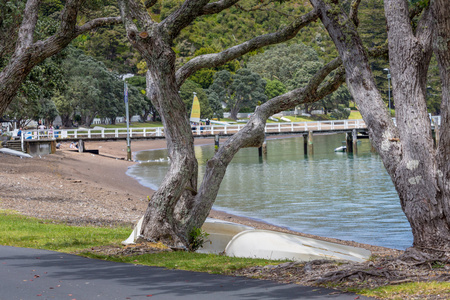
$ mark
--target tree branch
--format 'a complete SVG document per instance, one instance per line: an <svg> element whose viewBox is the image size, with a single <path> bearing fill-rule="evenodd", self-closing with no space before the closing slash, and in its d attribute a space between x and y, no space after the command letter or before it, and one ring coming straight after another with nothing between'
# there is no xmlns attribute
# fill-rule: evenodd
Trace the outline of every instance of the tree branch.
<svg viewBox="0 0 450 300"><path fill-rule="evenodd" d="M298 105L306 103L312 103L317 101L336 90L345 80L345 74L342 67L333 78L333 79L327 82L319 89L319 87L330 73L334 70L342 66L342 61L339 56L321 68L310 80L307 86L303 88L299 88L287 93L274 98L261 105L258 109L258 112L262 114L261 118L267 119L274 114L284 110L290 109Z"/></svg>
<svg viewBox="0 0 450 300"><path fill-rule="evenodd" d="M264 139L264 130L267 118L273 114L288 108L292 108L302 103L306 103L316 101L321 97L329 94L336 90L344 80L342 71L338 71L334 79L322 85L321 84L328 75L342 64L341 59L337 58L323 67L309 82L307 86L290 92L272 99L260 106L250 118L247 124L238 132L229 138L214 156L214 157L207 162L204 176L201 185L195 198L195 203L193 207L193 212L187 222L193 224L197 223L202 224L204 220L198 220L199 215L207 216L207 212L209 212L217 195L219 188L227 167L236 153L242 148L260 146Z"/></svg>
<svg viewBox="0 0 450 300"><path fill-rule="evenodd" d="M22 22L20 27L16 44L15 56L21 55L25 50L25 49L31 45L33 41L34 31L38 18L38 14L36 13L39 9L40 4L41 0L30 0L27 1Z"/></svg>
<svg viewBox="0 0 450 300"><path fill-rule="evenodd" d="M85 0L71 0L67 1L61 16L61 21L59 29L59 33L56 33L60 36L68 36L73 35L73 34L76 30L76 23L79 10L84 1Z"/></svg>
<svg viewBox="0 0 450 300"><path fill-rule="evenodd" d="M289 40L296 35L299 30L308 24L316 20L318 16L316 11L314 10L299 18L286 27L277 32L263 35L254 38L239 45L234 46L219 53L202 55L194 58L181 67L176 74L177 83L180 87L184 81L191 75L198 70L208 67L214 67L219 66L227 62L243 55L251 51L270 45Z"/></svg>
<svg viewBox="0 0 450 300"><path fill-rule="evenodd" d="M252 8L248 9L247 9L242 6L238 4L234 5L238 8L246 12L257 11L255 10L264 11L272 11L277 13L286 17L295 17L294 15L290 14L288 14L272 7L273 8L267 8L268 5L274 2L275 1L269 1L271 2L264 3Z"/></svg>
<svg viewBox="0 0 450 300"><path fill-rule="evenodd" d="M349 15L349 19L352 20L356 27L360 26L359 25L358 12L359 5L361 1L362 0L353 0L351 4L350 12Z"/></svg>
<svg viewBox="0 0 450 300"><path fill-rule="evenodd" d="M219 1L206 4L201 11L200 15L206 15L218 13L226 9L239 2L241 0L219 0Z"/></svg>
<svg viewBox="0 0 450 300"><path fill-rule="evenodd" d="M120 17L106 17L104 18L98 18L90 21L77 28L76 34L78 35L89 31L96 28L108 25L116 25L122 23L122 18Z"/></svg>
<svg viewBox="0 0 450 300"><path fill-rule="evenodd" d="M188 26L193 20L200 15L204 7L209 1L207 0L186 0L181 7L171 14L165 19L160 23L160 27L163 28L167 35L168 42L170 42L178 36L181 30Z"/></svg>

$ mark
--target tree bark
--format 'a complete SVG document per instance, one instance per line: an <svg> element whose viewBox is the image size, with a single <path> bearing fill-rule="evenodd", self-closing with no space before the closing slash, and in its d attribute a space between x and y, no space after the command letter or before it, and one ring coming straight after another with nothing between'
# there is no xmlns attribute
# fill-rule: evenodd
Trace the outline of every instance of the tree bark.
<svg viewBox="0 0 450 300"><path fill-rule="evenodd" d="M413 246L418 250L431 249L448 251L450 239L450 229L445 208L449 198L443 195L450 188L443 185L439 186L437 181L444 167L436 162L436 152L433 146L430 122L428 118L425 101L426 85L426 74L431 55L431 34L433 25L430 11L425 9L415 32L411 26L407 3L403 0L385 0L385 9L388 26L389 54L394 97L396 102L397 128L392 122L375 85L365 51L356 30L355 24L339 9L333 4L320 0L310 0L314 7L319 10L320 17L337 47L345 67L347 84L368 127L372 143L379 153L399 195L402 208L411 226L414 239ZM448 148L442 152L447 153L450 149Z"/></svg>
<svg viewBox="0 0 450 300"><path fill-rule="evenodd" d="M432 10L434 25L433 49L437 58L442 86L441 119L440 138L438 143L437 156L437 176L438 194L442 203L447 226L450 224L450 188L448 184L450 180L450 166L448 162L448 158L450 154L450 107L449 103L450 99L450 14L450 8L447 1L441 0L435 0L432 5Z"/></svg>

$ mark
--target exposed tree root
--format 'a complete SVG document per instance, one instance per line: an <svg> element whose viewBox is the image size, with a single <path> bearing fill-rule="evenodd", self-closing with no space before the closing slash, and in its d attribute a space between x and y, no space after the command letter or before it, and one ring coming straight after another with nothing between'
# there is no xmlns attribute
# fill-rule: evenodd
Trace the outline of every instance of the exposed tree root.
<svg viewBox="0 0 450 300"><path fill-rule="evenodd" d="M295 262L282 264L275 266L254 267L239 271L237 275L241 275L265 279L275 280L287 283L296 283L306 285L318 285L337 286L345 289L350 287L365 288L373 288L388 285L393 285L411 282L434 281L446 281L450 279L450 264L448 261L438 260L433 256L419 256L415 251L413 256L387 257L363 263L343 262L338 261L320 260L305 263ZM411 257L416 259L411 261Z"/></svg>

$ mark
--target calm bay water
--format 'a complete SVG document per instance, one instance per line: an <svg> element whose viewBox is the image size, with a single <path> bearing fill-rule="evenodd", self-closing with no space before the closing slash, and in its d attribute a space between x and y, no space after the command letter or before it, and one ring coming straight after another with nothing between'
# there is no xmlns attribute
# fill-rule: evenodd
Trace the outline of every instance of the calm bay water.
<svg viewBox="0 0 450 300"><path fill-rule="evenodd" d="M272 140L267 140L268 156L262 159L258 157L258 150L254 148L241 149L229 166L213 208L239 215L262 220L297 231L318 235L400 249L404 249L412 245L412 236L409 224L401 209L396 191L378 155L370 152L369 140L362 140L358 148L358 154L334 153L334 148L341 146L346 136L340 134L335 135L318 135L314 137L314 156L303 156L303 137ZM168 169L167 150L140 151L135 158L142 162L129 169L128 175L135 177L144 185L156 189ZM199 174L201 180L204 170L205 163L214 153L214 147L210 145L195 148L200 167Z"/></svg>

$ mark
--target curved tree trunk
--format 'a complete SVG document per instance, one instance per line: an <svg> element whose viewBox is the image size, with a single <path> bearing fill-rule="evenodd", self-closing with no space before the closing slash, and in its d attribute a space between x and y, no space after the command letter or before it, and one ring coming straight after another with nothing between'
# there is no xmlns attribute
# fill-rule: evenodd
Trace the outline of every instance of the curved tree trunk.
<svg viewBox="0 0 450 300"><path fill-rule="evenodd" d="M170 167L159 188L153 195L145 214L142 234L146 239L160 241L177 248L184 248L188 245L187 234L193 228L185 228L186 224L182 221L189 212L192 201L197 192L197 182L198 166L194 151L193 138L185 106L179 95L175 77L175 53L162 39L154 38L147 43L140 45L140 50L147 54L145 58L149 67L147 74L148 92L162 119L170 161Z"/></svg>

